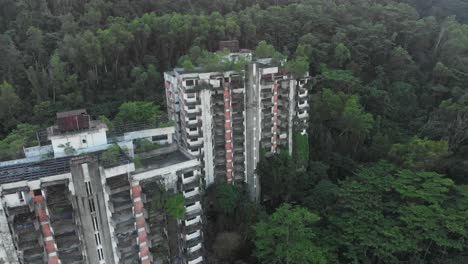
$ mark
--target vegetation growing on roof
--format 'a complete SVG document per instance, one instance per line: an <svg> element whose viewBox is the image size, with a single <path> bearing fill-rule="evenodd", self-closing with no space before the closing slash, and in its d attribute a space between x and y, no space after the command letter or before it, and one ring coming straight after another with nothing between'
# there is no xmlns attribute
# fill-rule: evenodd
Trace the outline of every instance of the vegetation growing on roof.
<svg viewBox="0 0 468 264"><path fill-rule="evenodd" d="M36 132L39 127L34 125L26 124L19 124L16 129L11 132L7 137L0 141L0 160L7 160L16 159L24 157L23 147L27 147L34 146L38 144L36 134Z"/></svg>
<svg viewBox="0 0 468 264"><path fill-rule="evenodd" d="M229 56L230 52L226 50L214 52L209 52L205 50L202 50L197 47L192 47L187 55L183 56L179 59L178 66L182 67L186 70L191 71L205 71L212 72L235 71L241 71L248 62L247 60L241 57L234 60L231 60Z"/></svg>
<svg viewBox="0 0 468 264"><path fill-rule="evenodd" d="M110 166L114 165L118 163L118 157L120 156L121 152L121 151L120 147L116 144L114 144L102 153L101 158L101 160L105 166Z"/></svg>

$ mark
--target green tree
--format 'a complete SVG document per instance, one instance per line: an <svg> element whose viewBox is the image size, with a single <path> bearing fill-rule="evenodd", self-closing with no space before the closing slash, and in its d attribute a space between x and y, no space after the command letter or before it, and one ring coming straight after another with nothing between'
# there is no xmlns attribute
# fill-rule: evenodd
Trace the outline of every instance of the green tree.
<svg viewBox="0 0 468 264"><path fill-rule="evenodd" d="M241 198L242 198L240 189L236 186L230 184L222 183L215 186L215 195L214 206L217 211L231 217L236 210Z"/></svg>
<svg viewBox="0 0 468 264"><path fill-rule="evenodd" d="M165 202L164 208L167 214L176 219L183 219L183 217L185 213L185 199L182 193L178 193L173 195L169 196Z"/></svg>
<svg viewBox="0 0 468 264"><path fill-rule="evenodd" d="M38 144L37 140L36 131L40 127L29 124L19 124L11 133L7 135L4 139L0 140L0 160L8 160L21 158L24 156L23 151L23 147L30 147Z"/></svg>
<svg viewBox="0 0 468 264"><path fill-rule="evenodd" d="M341 68L342 67L344 67L347 62L351 59L351 53L349 49L342 43L339 43L336 47L334 53L334 57L336 65Z"/></svg>
<svg viewBox="0 0 468 264"><path fill-rule="evenodd" d="M119 111L114 119L114 123L118 125L125 124L156 124L157 119L163 114L159 109L159 106L155 105L150 102L144 102L138 101L136 102L130 102L124 103L119 107Z"/></svg>
<svg viewBox="0 0 468 264"><path fill-rule="evenodd" d="M396 144L392 145L389 154L389 158L396 162L398 164L406 168L418 170L440 170L443 166L442 162L443 158L449 154L448 149L448 142L444 140L436 141L426 139L422 139L415 136L405 143Z"/></svg>
<svg viewBox="0 0 468 264"><path fill-rule="evenodd" d="M309 63L306 57L296 57L294 60L288 61L286 65L286 69L297 79L299 79L305 76L309 73Z"/></svg>
<svg viewBox="0 0 468 264"><path fill-rule="evenodd" d="M20 113L21 108L21 100L16 93L15 90L11 84L5 81L0 84L0 121L2 125L1 129L1 133L7 133L11 128L15 127L18 122L18 118Z"/></svg>
<svg viewBox="0 0 468 264"><path fill-rule="evenodd" d="M271 45L270 45L265 41L260 41L257 46L255 50L255 55L259 58L266 58L270 57L276 52L275 48Z"/></svg>
<svg viewBox="0 0 468 264"><path fill-rule="evenodd" d="M338 194L338 203L333 212L329 217L331 233L324 232L325 236L334 237L329 243L334 248L339 249L346 258L346 262L364 261L381 262L392 262L405 261L422 263L430 259L434 261L443 260L449 252L453 255L462 255L467 246L465 242L468 235L465 225L468 219L466 212L468 205L466 201L467 195L466 188L457 186L449 179L439 174L432 172L418 172L406 170L399 170L394 166L387 163L380 163L372 166L363 168L355 175L342 182Z"/></svg>
<svg viewBox="0 0 468 264"><path fill-rule="evenodd" d="M327 259L325 251L318 246L316 234L314 233L313 226L319 219L318 216L301 207L294 207L288 204L284 204L275 211L267 220L261 221L254 226L255 232L255 254L261 263L270 263L274 264L287 263L327 263Z"/></svg>

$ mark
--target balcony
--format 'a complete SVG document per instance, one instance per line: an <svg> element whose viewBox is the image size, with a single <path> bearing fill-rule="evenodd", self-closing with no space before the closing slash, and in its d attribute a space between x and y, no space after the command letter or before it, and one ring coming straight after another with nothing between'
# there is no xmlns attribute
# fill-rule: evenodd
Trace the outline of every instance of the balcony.
<svg viewBox="0 0 468 264"><path fill-rule="evenodd" d="M201 134L200 132L201 132L198 128L194 129L190 128L186 128L186 133L190 136L197 136Z"/></svg>
<svg viewBox="0 0 468 264"><path fill-rule="evenodd" d="M192 182L198 179L198 175L197 173L193 173L190 175L185 175L185 173L182 177L182 183L185 184Z"/></svg>
<svg viewBox="0 0 468 264"><path fill-rule="evenodd" d="M186 240L184 241L187 241L197 238L201 236L201 234L200 230L198 230L190 234L185 235L184 239Z"/></svg>
<svg viewBox="0 0 468 264"><path fill-rule="evenodd" d="M199 138L195 140L187 140L187 145L188 143L189 147L198 147L202 145L203 145L203 139L201 138Z"/></svg>
<svg viewBox="0 0 468 264"><path fill-rule="evenodd" d="M200 107L198 106L190 106L184 105L184 109L186 113L191 114L195 114L200 112Z"/></svg>
<svg viewBox="0 0 468 264"><path fill-rule="evenodd" d="M304 109L309 107L308 101L304 101L302 102L298 102L298 106L300 109Z"/></svg>
<svg viewBox="0 0 468 264"><path fill-rule="evenodd" d="M187 248L187 252L189 253L193 253L201 249L202 248L202 244L201 242L195 245L196 246L189 247Z"/></svg>
<svg viewBox="0 0 468 264"><path fill-rule="evenodd" d="M193 203L190 205L185 206L186 212L189 213L196 211L200 211L202 209L201 205L199 201L198 201L194 203Z"/></svg>
<svg viewBox="0 0 468 264"><path fill-rule="evenodd" d="M186 103L196 103L198 102L197 98L195 94L184 94L184 96L183 97Z"/></svg>
<svg viewBox="0 0 468 264"><path fill-rule="evenodd" d="M198 224L202 222L201 217L199 216L194 217L193 219L187 220L184 221L185 226L189 226Z"/></svg>
<svg viewBox="0 0 468 264"><path fill-rule="evenodd" d="M193 189L188 191L183 191L183 194L185 198L189 198L196 195L200 194L199 189L198 187L197 187Z"/></svg>
<svg viewBox="0 0 468 264"><path fill-rule="evenodd" d="M308 91L304 89L303 91L299 91L299 98L304 98L308 96Z"/></svg>
<svg viewBox="0 0 468 264"><path fill-rule="evenodd" d="M199 157L200 155L200 150L194 150L188 149L186 150L190 153L189 154L195 157Z"/></svg>
<svg viewBox="0 0 468 264"><path fill-rule="evenodd" d="M204 257L200 256L194 260L189 261L186 263L191 264L196 264L203 263L203 258Z"/></svg>
<svg viewBox="0 0 468 264"><path fill-rule="evenodd" d="M186 116L185 120L186 124L191 125L197 125L199 121L198 118L194 117L195 118L187 118Z"/></svg>
<svg viewBox="0 0 468 264"><path fill-rule="evenodd" d="M302 111L304 112L299 112L297 115L299 119L304 119L308 118L309 115L308 114L306 111Z"/></svg>

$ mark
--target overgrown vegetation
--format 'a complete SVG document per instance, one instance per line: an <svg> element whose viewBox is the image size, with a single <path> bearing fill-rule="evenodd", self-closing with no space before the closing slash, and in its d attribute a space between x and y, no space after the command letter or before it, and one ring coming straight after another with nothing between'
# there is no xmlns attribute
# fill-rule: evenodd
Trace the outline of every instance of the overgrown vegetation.
<svg viewBox="0 0 468 264"><path fill-rule="evenodd" d="M137 139L135 142L135 154L143 153L145 152L149 152L153 150L159 149L161 147L159 144L151 142L150 140L146 139Z"/></svg>
<svg viewBox="0 0 468 264"><path fill-rule="evenodd" d="M213 72L220 71L218 72L227 71L238 71L242 70L248 61L243 58L238 58L237 60L233 60L229 58L229 51L226 50L222 51L213 52L209 52L205 50L201 50L198 46L194 46L189 50L189 54L181 57L179 61L178 66L182 67L188 71L194 71L192 70Z"/></svg>
<svg viewBox="0 0 468 264"><path fill-rule="evenodd" d="M216 209L215 234L228 233L212 241L238 241L238 233L244 239L240 250L228 255L230 262L240 259L250 263L275 263L275 261L309 263L325 260L331 263L467 263L467 190L468 94L468 47L467 4L460 0L428 1L421 0L355 1L322 0L198 1L108 1L3 0L0 20L0 137L0 154L6 158L20 157L18 150L31 138L22 133L19 124L30 123L29 127L50 125L56 111L75 108L89 108L93 115L115 116L117 106L128 101L146 101L165 106L165 96L161 73L179 64L188 68L206 65L207 69L225 70L238 67L222 60L222 53L208 53L215 51L219 40L238 39L241 47L256 50L257 57L289 58L285 67L297 77L308 71L311 75L309 137L309 159L305 170L296 170L297 161L284 153L270 157L263 155L257 171L262 183L262 204L270 214L269 218L258 217L264 212L241 198L234 207L234 218ZM154 107L145 103L127 104L117 122L152 120ZM306 235L298 237L299 245L275 236L271 230L287 231L293 219ZM252 227L261 220L267 227L257 236L251 235ZM266 250L279 248L276 260ZM226 190L226 197L238 197L232 190ZM321 220L310 223L302 215ZM249 259L253 252L258 259Z"/></svg>
<svg viewBox="0 0 468 264"><path fill-rule="evenodd" d="M118 159L121 154L121 150L119 146L116 144L114 144L102 153L101 158L101 160L105 166L110 166L114 165L118 163Z"/></svg>
<svg viewBox="0 0 468 264"><path fill-rule="evenodd" d="M164 189L166 188L162 185L157 188L159 189L153 191L151 206L151 210L161 211L162 210L170 216L176 219L182 219L185 213L185 199L182 193L173 193L169 190Z"/></svg>
<svg viewBox="0 0 468 264"><path fill-rule="evenodd" d="M16 129L11 132L7 137L0 141L0 160L6 160L22 158L24 156L23 151L23 147L28 147L32 146L37 145L36 131L39 127L27 124L19 124Z"/></svg>

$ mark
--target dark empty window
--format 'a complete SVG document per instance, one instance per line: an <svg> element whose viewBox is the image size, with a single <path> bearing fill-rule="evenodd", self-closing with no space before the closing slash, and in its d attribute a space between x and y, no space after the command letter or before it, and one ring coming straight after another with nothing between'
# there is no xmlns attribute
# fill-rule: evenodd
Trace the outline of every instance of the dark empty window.
<svg viewBox="0 0 468 264"><path fill-rule="evenodd" d="M41 196L42 194L41 190L39 189L35 190L33 192L35 196Z"/></svg>
<svg viewBox="0 0 468 264"><path fill-rule="evenodd" d="M191 133L192 132L197 131L197 128L190 128Z"/></svg>
<svg viewBox="0 0 468 264"><path fill-rule="evenodd" d="M152 137L152 141L159 141L166 140L168 139L168 135L157 135L159 136L154 136Z"/></svg>
<svg viewBox="0 0 468 264"><path fill-rule="evenodd" d="M87 143L87 140L86 139L82 139L82 143L85 144Z"/></svg>
<svg viewBox="0 0 468 264"><path fill-rule="evenodd" d="M184 174L184 178L188 178L193 176L194 175L193 171L185 173Z"/></svg>
<svg viewBox="0 0 468 264"><path fill-rule="evenodd" d="M186 80L186 85L189 86L193 86L194 84L194 80Z"/></svg>

